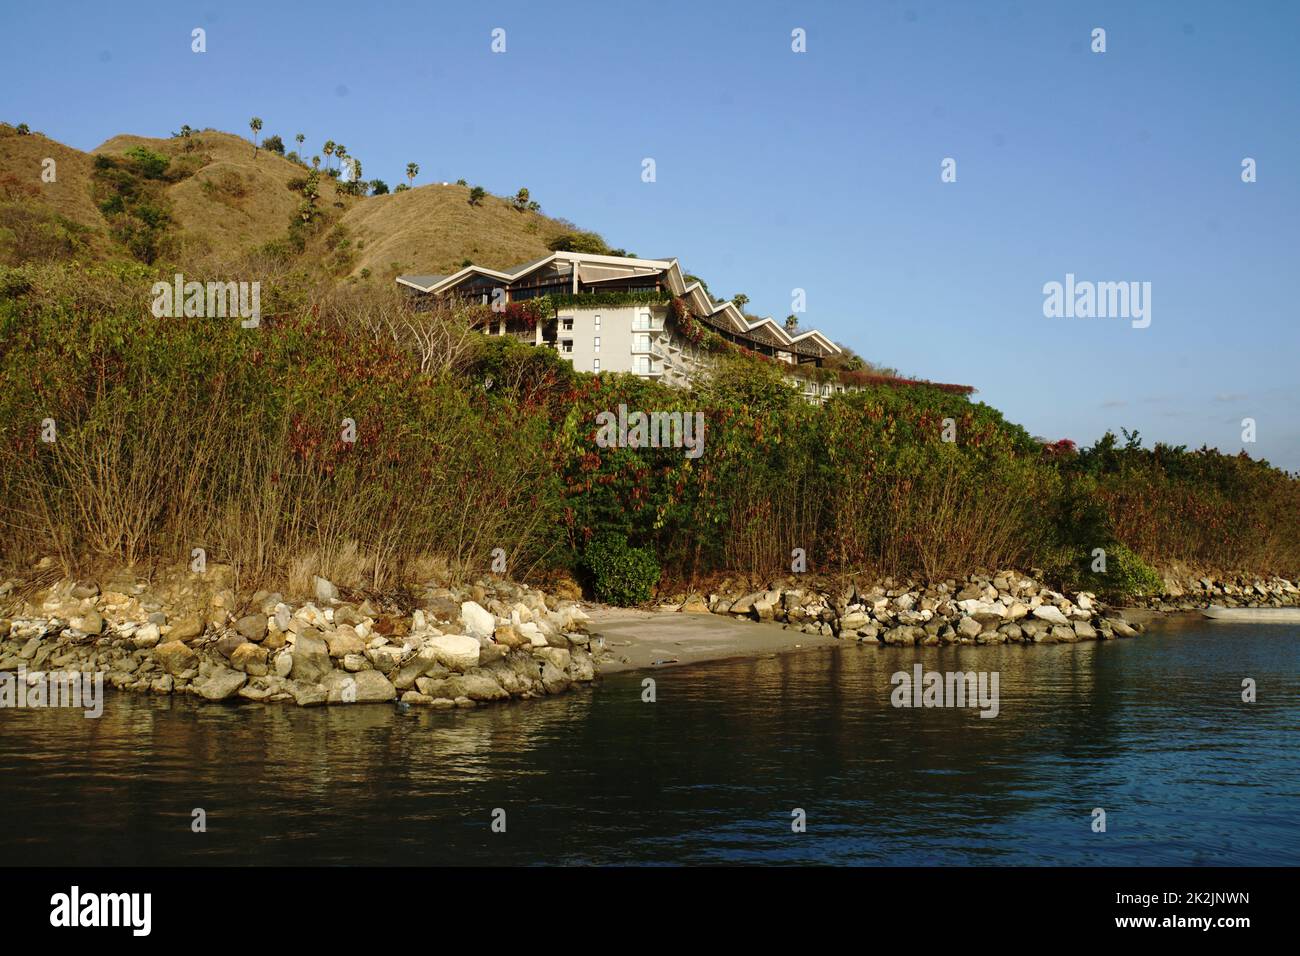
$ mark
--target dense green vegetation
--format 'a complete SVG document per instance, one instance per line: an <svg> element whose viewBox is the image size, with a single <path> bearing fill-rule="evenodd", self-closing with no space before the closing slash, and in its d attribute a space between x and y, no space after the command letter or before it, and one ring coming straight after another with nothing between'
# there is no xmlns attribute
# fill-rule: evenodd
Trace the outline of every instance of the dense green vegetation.
<svg viewBox="0 0 1300 956"><path fill-rule="evenodd" d="M1300 481L1250 457L1104 438L1080 452L1067 442L1044 446L992 408L950 391L881 381L818 408L802 402L773 363L721 352L715 373L692 394L629 376L578 374L554 352L475 333L472 315L409 312L395 293L320 288L289 269L268 275L245 263L231 275L261 277L263 322L256 330L222 318L155 319L149 312L154 271L141 264L105 266L29 265L0 272L0 557L16 563L55 553L70 567L90 559L185 561L196 546L253 578L316 571L353 586L391 585L432 567L455 576L487 568L494 548L506 550L509 574L522 577L558 567L577 571L604 599L643 601L660 577L673 583L731 570L767 575L789 572L793 549L804 549L809 571L938 576L1011 566L1041 567L1057 582L1113 595L1158 589L1152 566L1174 563L1294 576L1300 567ZM634 410L702 413L707 431L702 455L691 459L679 448L600 447L595 415L622 405Z"/></svg>

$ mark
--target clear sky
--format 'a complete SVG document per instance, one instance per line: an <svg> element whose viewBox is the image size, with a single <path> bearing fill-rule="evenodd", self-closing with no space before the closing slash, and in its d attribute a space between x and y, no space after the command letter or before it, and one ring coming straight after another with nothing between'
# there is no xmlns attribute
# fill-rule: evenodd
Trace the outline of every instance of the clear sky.
<svg viewBox="0 0 1300 956"><path fill-rule="evenodd" d="M526 185L544 208L643 256L675 256L718 295L749 294L751 312L785 317L794 287L807 290L806 327L818 327L875 361L933 380L965 383L1036 435L1091 443L1108 428L1139 428L1144 439L1248 451L1289 469L1300 469L1300 342L1295 288L1300 272L1300 2L1230 2L762 2L306 3L244 2L76 3L0 1L0 117L86 150L121 132L164 137L185 123L246 134L250 115L264 118L263 135L306 133L308 156L332 137L363 162L366 177L399 183L408 160L420 163L418 183L463 178L503 195ZM1123 319L1045 319L1043 286L1070 273L1082 280L1151 282L1151 326L1139 330ZM1258 442L1242 446L1242 418L1256 419ZM192 28L207 30L207 53L191 53ZM956 159L957 182L940 182L940 162ZM1242 183L1241 161L1256 160L1258 182ZM1091 52L1093 28L1106 29L1106 53ZM791 51L793 29L805 29L807 53ZM493 29L505 29L506 53L491 52ZM642 159L655 159L657 181L642 182Z"/></svg>

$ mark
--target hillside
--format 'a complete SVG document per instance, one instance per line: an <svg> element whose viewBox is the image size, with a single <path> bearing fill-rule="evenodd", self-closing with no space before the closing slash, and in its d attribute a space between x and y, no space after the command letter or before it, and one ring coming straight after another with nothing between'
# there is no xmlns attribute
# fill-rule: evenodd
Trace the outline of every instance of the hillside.
<svg viewBox="0 0 1300 956"><path fill-rule="evenodd" d="M305 176L305 168L276 154L260 149L254 159L252 142L238 136L206 130L188 138L157 139L130 135L119 135L98 146L92 153L117 157L140 145L177 162L192 162L194 173L166 188L185 260L208 254L227 259L284 236L301 197L288 186L291 180ZM347 205L360 200L340 192L328 177L322 177L322 203Z"/></svg>
<svg viewBox="0 0 1300 956"><path fill-rule="evenodd" d="M355 268L369 268L376 274L391 277L400 272L449 273L462 266L466 259L491 268L502 268L535 259L548 253L547 242L573 228L535 212L520 212L504 199L489 195L478 205L469 205L469 187L434 184L394 194L365 198L348 210L339 221L355 239L364 243Z"/></svg>
<svg viewBox="0 0 1300 956"><path fill-rule="evenodd" d="M154 138L131 135L116 135L87 154L36 133L21 135L11 126L0 124L0 180L9 186L0 196L0 263L87 255L91 258L132 257L100 209L106 191L96 180L95 157L102 156L123 162L128 151L141 147L168 160L166 175L150 185L167 215L159 259L182 268L231 260L272 243L282 244L303 198L298 188L308 169L273 152L258 150L244 137L212 130L195 131L190 137ZM467 186L433 184L387 195L363 197L349 195L332 179L322 174L318 206L322 214L317 232L299 256L312 269L325 269L338 278L368 273L387 280L402 271L450 272L469 260L492 267L505 267L545 255L549 241L574 227L536 212L516 210L509 201L491 195L471 206ZM47 156L56 159L58 176L55 183L41 183L41 162ZM76 235L53 245L46 234L68 229ZM347 256L328 255L346 238Z"/></svg>

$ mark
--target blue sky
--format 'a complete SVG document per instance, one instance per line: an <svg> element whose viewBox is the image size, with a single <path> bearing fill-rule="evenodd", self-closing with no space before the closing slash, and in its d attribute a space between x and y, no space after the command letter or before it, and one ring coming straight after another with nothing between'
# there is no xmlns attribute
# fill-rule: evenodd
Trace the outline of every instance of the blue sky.
<svg viewBox="0 0 1300 956"><path fill-rule="evenodd" d="M1300 469L1300 345L1295 287L1300 263L1300 4L1285 2L1066 2L652 3L274 3L5 3L0 14L0 115L85 150L122 131L163 137L184 123L245 133L250 115L264 118L264 134L305 132L310 155L329 137L345 143L370 176L398 183L408 160L421 164L420 182L465 178L503 195L526 185L544 208L643 256L676 256L718 295L747 294L756 313L786 316L794 287L808 292L804 327L817 326L872 360L933 380L965 383L1036 435L1091 443L1108 428L1139 428L1145 439L1240 450L1242 418L1256 419L1259 440L1245 449L1289 469ZM1042 287L1069 274L1092 281L1150 281L1152 325L1138 330L1122 319L1045 319ZM193 27L207 30L207 53L189 50ZM940 162L957 160L957 183L940 183ZM1257 160L1258 182L1241 182L1242 158ZM505 29L507 53L491 53L491 30ZM1107 30L1105 54L1089 50L1094 27ZM807 30L807 53L790 51L794 28ZM640 180L644 157L656 160L657 182Z"/></svg>

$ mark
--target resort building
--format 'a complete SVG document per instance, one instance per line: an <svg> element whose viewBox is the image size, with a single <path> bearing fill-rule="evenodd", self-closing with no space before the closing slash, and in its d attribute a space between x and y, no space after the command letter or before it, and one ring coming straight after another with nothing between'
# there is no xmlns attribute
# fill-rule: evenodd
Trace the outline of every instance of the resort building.
<svg viewBox="0 0 1300 956"><path fill-rule="evenodd" d="M557 252L502 272L471 265L451 275L402 275L396 281L418 299L433 302L450 299L488 305L488 333L513 336L536 346L554 348L580 371L629 373L685 388L695 374L710 361L719 339L791 366L790 379L810 401L821 403L834 392L849 389L797 373L818 366L842 349L816 329L791 335L780 322L747 317L733 302L715 302L698 282L685 279L676 259L655 260L569 252Z"/></svg>

